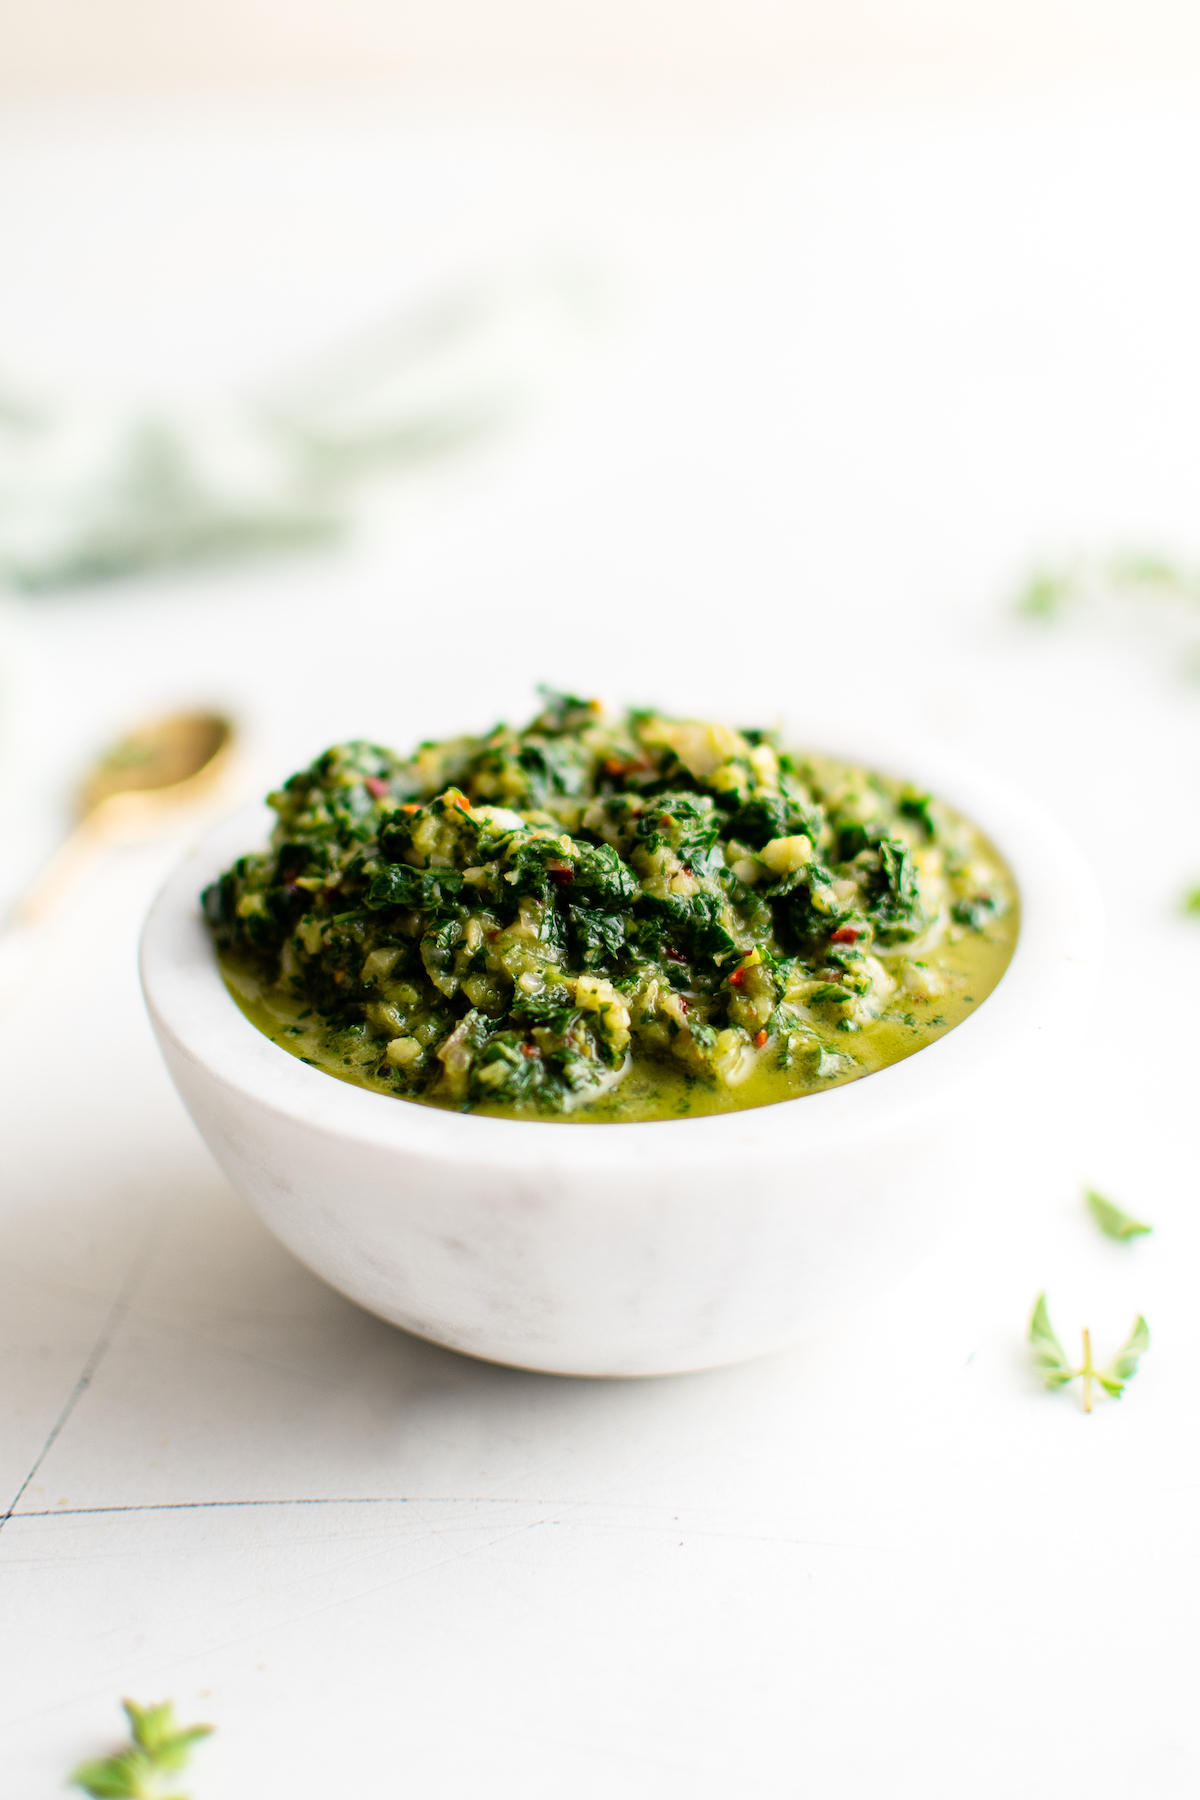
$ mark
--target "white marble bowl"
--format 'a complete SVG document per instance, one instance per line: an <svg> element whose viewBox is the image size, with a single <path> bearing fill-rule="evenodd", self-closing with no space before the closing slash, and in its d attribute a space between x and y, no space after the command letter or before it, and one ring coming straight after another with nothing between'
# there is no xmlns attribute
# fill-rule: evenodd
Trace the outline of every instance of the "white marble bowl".
<svg viewBox="0 0 1200 1800"><path fill-rule="evenodd" d="M151 912L142 941L142 979L151 1018L174 1082L221 1167L271 1230L312 1270L365 1307L416 1334L481 1358L560 1374L636 1376L681 1371L741 1360L793 1341L871 1298L932 1241L953 1210L993 1201L999 1180L1018 1180L1033 1153L1022 1126L1068 1059L1099 951L1102 919L1094 879L1059 828L1024 797L938 753L840 746L822 745L921 782L982 826L1009 861L1019 884L1023 920L1015 957L997 989L964 1024L900 1064L826 1093L728 1115L654 1123L576 1124L473 1117L392 1099L333 1079L281 1050L245 1020L222 984L197 899L203 885L238 855L266 839L266 809L247 808L212 832L168 883Z"/></svg>

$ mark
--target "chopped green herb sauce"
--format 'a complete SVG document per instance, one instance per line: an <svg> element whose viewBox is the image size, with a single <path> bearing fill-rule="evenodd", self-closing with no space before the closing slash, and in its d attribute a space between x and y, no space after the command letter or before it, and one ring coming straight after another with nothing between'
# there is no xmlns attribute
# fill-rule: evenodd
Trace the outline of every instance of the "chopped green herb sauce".
<svg viewBox="0 0 1200 1800"><path fill-rule="evenodd" d="M596 703L553 694L529 727L422 745L410 759L362 741L335 746L268 798L279 819L267 851L242 857L202 897L228 987L247 1016L283 1048L331 1074L389 1095L455 1109L546 1119L629 1120L694 1116L789 1099L857 1078L910 1055L954 1026L996 986L1014 950L1019 917L1014 882L998 853L972 825L933 797L898 781L821 756L788 754L770 733L636 712L610 721Z"/></svg>

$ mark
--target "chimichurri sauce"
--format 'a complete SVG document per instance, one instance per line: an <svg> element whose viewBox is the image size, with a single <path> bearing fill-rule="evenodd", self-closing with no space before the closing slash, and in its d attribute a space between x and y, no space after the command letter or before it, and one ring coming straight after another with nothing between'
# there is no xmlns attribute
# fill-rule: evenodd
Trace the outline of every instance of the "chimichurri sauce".
<svg viewBox="0 0 1200 1800"><path fill-rule="evenodd" d="M245 1015L278 1045L332 1075L391 1096L496 1116L596 1122L688 1117L774 1103L856 1079L912 1054L963 1021L995 988L1014 951L1019 919L1014 879L995 849L968 821L922 790L839 761L784 751L770 733L638 712L609 721L595 703L553 694L529 728L422 745L410 759L361 741L334 747L268 798L279 819L268 851L243 857L202 896L226 982Z"/></svg>

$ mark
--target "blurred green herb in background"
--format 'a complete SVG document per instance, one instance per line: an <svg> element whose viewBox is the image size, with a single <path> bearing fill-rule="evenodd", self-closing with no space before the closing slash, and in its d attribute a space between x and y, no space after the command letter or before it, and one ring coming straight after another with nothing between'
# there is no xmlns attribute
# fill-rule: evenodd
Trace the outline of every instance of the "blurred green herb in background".
<svg viewBox="0 0 1200 1800"><path fill-rule="evenodd" d="M515 420L597 310L595 277L567 263L556 263L474 282L380 322L255 398L202 411L165 408L91 416L84 410L38 405L9 390L0 393L0 585L32 595L166 572L225 565L328 546L348 536L375 495L392 479L467 448Z"/></svg>
<svg viewBox="0 0 1200 1800"><path fill-rule="evenodd" d="M1016 609L1026 617L1046 621L1056 621L1090 608L1127 604L1172 603L1200 606L1200 572L1159 554L1134 550L1101 555L1076 555L1060 563L1033 570L1018 593Z"/></svg>
<svg viewBox="0 0 1200 1800"><path fill-rule="evenodd" d="M209 484L180 429L162 421L147 420L131 426L115 450L112 470L79 499L74 520L32 556L8 566L9 582L29 594L107 582L127 576L214 563L236 562L266 554L323 544L343 535L349 522L340 510L285 494L277 502L223 493Z"/></svg>
<svg viewBox="0 0 1200 1800"><path fill-rule="evenodd" d="M215 1729L207 1723L181 1728L175 1718L173 1701L142 1707L127 1698L122 1703L130 1725L130 1743L107 1758L83 1764L72 1773L69 1782L96 1800L186 1800L177 1790L168 1794L168 1780L184 1768L196 1744Z"/></svg>
<svg viewBox="0 0 1200 1800"><path fill-rule="evenodd" d="M1200 568L1192 568L1169 556L1145 550L1128 550L1102 554L1079 554L1035 569L1020 588L1015 601L1017 613L1044 626L1087 616L1152 628L1160 635L1174 640L1180 668L1190 679L1200 679ZM1197 885L1182 897L1181 910L1192 917L1200 917L1200 889Z"/></svg>

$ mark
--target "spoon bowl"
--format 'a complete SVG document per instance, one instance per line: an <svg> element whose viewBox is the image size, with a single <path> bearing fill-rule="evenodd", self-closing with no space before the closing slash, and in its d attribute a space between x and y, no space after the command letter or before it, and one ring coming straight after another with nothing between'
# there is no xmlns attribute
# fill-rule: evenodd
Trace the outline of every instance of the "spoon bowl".
<svg viewBox="0 0 1200 1800"><path fill-rule="evenodd" d="M219 785L230 761L235 733L231 721L220 713L200 710L167 715L141 726L110 747L97 760L77 790L77 824L29 888L15 910L14 923L25 926L36 924L53 911L104 846L135 842L153 834L182 810L209 796Z"/></svg>
<svg viewBox="0 0 1200 1800"><path fill-rule="evenodd" d="M78 808L81 824L89 820L109 835L122 835L141 818L149 824L166 812L192 801L215 786L227 763L233 740L233 726L227 718L211 711L171 714L140 727L117 742L99 758L79 788Z"/></svg>

